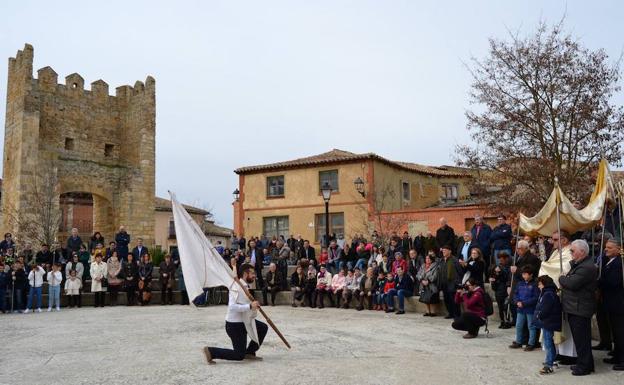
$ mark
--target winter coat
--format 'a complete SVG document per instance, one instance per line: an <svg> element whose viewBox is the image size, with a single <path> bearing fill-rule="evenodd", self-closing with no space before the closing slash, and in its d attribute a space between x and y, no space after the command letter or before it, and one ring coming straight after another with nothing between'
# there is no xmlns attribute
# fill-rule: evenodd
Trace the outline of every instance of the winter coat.
<svg viewBox="0 0 624 385"><path fill-rule="evenodd" d="M462 294L459 292L455 292L455 302L458 304L464 303L466 312L473 313L482 318L486 318L485 310L485 306L483 294L483 289L480 287L478 287L472 292Z"/></svg>
<svg viewBox="0 0 624 385"><path fill-rule="evenodd" d="M139 280L143 280L144 282L144 289L142 290L147 290L147 291L151 290L150 284L151 284L152 277L153 271L153 266L151 262L147 262L149 263L141 263L138 270Z"/></svg>
<svg viewBox="0 0 624 385"><path fill-rule="evenodd" d="M73 279L70 276L70 278L66 280L64 288L66 293L66 295L76 295L80 294L80 290L82 287L82 281L77 277Z"/></svg>
<svg viewBox="0 0 624 385"><path fill-rule="evenodd" d="M452 227L447 225L439 228L436 232L436 239L437 247L440 248L444 246L451 246L452 250L454 248L456 240L455 233Z"/></svg>
<svg viewBox="0 0 624 385"><path fill-rule="evenodd" d="M427 270L426 265L422 265L417 273L415 281L419 284L419 291L426 289L432 291L434 294L439 292L438 284L439 276L439 269L438 262L433 262ZM422 284L423 279L428 281L428 285L426 286Z"/></svg>
<svg viewBox="0 0 624 385"><path fill-rule="evenodd" d="M13 283L14 289L17 290L24 290L27 288L28 282L27 275L24 269L20 268L20 269L13 271L9 271L10 278L9 284L10 286L12 281ZM12 279L14 274L16 279L14 280Z"/></svg>
<svg viewBox="0 0 624 385"><path fill-rule="evenodd" d="M518 307L517 310L519 313L526 314L533 314L536 305L539 297L539 290L537 284L534 280L526 281L523 280L517 283L515 287L514 294L514 303L521 302L522 304L522 308Z"/></svg>
<svg viewBox="0 0 624 385"><path fill-rule="evenodd" d="M595 293L597 286L598 271L591 258L587 257L579 262L571 261L571 268L566 276L559 276L559 281L562 291L562 303L563 311L567 313L587 318L591 318L596 309L596 302Z"/></svg>
<svg viewBox="0 0 624 385"><path fill-rule="evenodd" d="M171 286L173 289L173 285L175 282L175 277L176 267L172 260L168 265L165 260L159 264L159 280L163 286L160 287L165 287L171 279ZM163 274L167 274L166 276Z"/></svg>
<svg viewBox="0 0 624 385"><path fill-rule="evenodd" d="M517 269L514 275L514 281L518 282L522 280L522 271L525 266L530 266L534 277L539 276L540 269L541 265L541 260L536 256L527 251L525 255L521 257L519 256L516 261L516 265Z"/></svg>
<svg viewBox="0 0 624 385"><path fill-rule="evenodd" d="M507 266L500 265L500 272L497 273L495 270L495 266L492 268L489 276L495 279L495 281L491 282L491 288L495 293L496 297L508 297L507 289L511 283L510 281L511 275L510 268Z"/></svg>
<svg viewBox="0 0 624 385"><path fill-rule="evenodd" d="M32 287L41 287L43 283L43 279L45 274L45 270L41 267L37 265L36 269L31 270L29 274L28 275L28 282L31 288Z"/></svg>
<svg viewBox="0 0 624 385"><path fill-rule="evenodd" d="M128 253L128 246L130 242L130 235L126 232L120 232L116 234L115 239L116 246L118 254L119 259L124 259L127 257Z"/></svg>
<svg viewBox="0 0 624 385"><path fill-rule="evenodd" d="M297 287L302 288L304 288L306 283L306 275L304 272L301 277L296 271L291 275L290 284L291 288Z"/></svg>
<svg viewBox="0 0 624 385"><path fill-rule="evenodd" d="M98 263L96 262L92 262L90 270L90 274L92 278L91 285L91 291L96 292L105 291L102 285L102 281L95 280L98 278L103 279L107 277L107 264L103 262Z"/></svg>
<svg viewBox="0 0 624 385"><path fill-rule="evenodd" d="M486 258L490 256L490 239L492 231L491 227L485 223L482 223L481 228L477 237L477 226L473 225L471 232L473 241L476 242L483 254Z"/></svg>
<svg viewBox="0 0 624 385"><path fill-rule="evenodd" d="M282 287L282 281L283 279L280 271L276 270L275 272L268 271L265 278L265 285L268 287L278 287L278 288ZM271 281L275 281L272 283L271 285Z"/></svg>
<svg viewBox="0 0 624 385"><path fill-rule="evenodd" d="M622 272L622 260L618 255L608 264L605 257L601 276L599 280L599 286L602 296L602 301L601 305L606 312L614 314L624 314L624 288Z"/></svg>
<svg viewBox="0 0 624 385"><path fill-rule="evenodd" d="M131 263L123 262L122 268L124 283L125 288L130 289L136 289L138 281L138 267L134 261Z"/></svg>
<svg viewBox="0 0 624 385"><path fill-rule="evenodd" d="M82 239L78 236L75 237L71 236L67 239L67 256L71 256L72 252L79 252L80 248L83 244Z"/></svg>
<svg viewBox="0 0 624 385"><path fill-rule="evenodd" d="M511 250L511 240L513 236L512 227L508 224L504 223L495 227L492 231L490 238L490 243L493 250L504 250L506 249Z"/></svg>
<svg viewBox="0 0 624 385"><path fill-rule="evenodd" d="M463 276L463 270L460 265L456 257L452 256L446 260L442 258L438 261L439 267L439 286L441 290L450 291L455 291L457 287L461 285L461 281ZM452 277L449 281L449 275ZM451 269L449 274L449 267Z"/></svg>
<svg viewBox="0 0 624 385"><path fill-rule="evenodd" d="M561 303L558 295L557 294L557 288L554 284L543 288L534 311L533 325L538 328L542 328L551 331L561 331L562 325L562 312Z"/></svg>
<svg viewBox="0 0 624 385"><path fill-rule="evenodd" d="M479 286L483 287L484 283L485 262L477 260L469 259L466 265L465 271L470 272L470 277L476 280Z"/></svg>
<svg viewBox="0 0 624 385"><path fill-rule="evenodd" d="M397 276L396 275L394 279L395 281L395 288L397 291L400 290L404 290L406 296L410 296L413 295L414 291L414 282L410 276L406 273L404 273L402 277Z"/></svg>
<svg viewBox="0 0 624 385"><path fill-rule="evenodd" d="M113 264L112 259L107 260L107 276L108 284L113 286L117 286L123 284L123 279L119 278L122 272L122 263L118 260L116 264Z"/></svg>

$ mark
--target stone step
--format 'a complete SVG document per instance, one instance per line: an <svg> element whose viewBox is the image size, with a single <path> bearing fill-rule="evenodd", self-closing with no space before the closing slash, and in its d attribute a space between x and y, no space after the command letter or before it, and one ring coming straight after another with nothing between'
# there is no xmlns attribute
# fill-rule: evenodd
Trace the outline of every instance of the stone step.
<svg viewBox="0 0 624 385"><path fill-rule="evenodd" d="M94 306L95 293L87 293L82 293L81 298L81 303L83 307L88 306ZM161 296L161 291L152 291L152 296L149 304L160 304ZM173 298L174 304L181 304L182 296L181 291L173 291ZM125 292L119 292L118 299L118 305L126 305L127 301L126 294ZM61 295L60 301L61 303L61 307L67 307L69 299L66 295ZM42 309L48 307L48 294L42 294ZM105 301L106 306L110 306L110 294L106 292ZM10 307L10 302L7 302L8 306ZM138 291L137 293L137 300L138 298Z"/></svg>

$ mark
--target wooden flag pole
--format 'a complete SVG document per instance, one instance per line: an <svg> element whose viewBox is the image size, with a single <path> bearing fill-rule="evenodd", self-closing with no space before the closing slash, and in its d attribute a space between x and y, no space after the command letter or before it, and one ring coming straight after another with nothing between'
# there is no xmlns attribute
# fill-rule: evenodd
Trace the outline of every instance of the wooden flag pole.
<svg viewBox="0 0 624 385"><path fill-rule="evenodd" d="M291 346L273 322L263 310L262 307L258 307L258 309L263 316L267 322L288 348L291 349ZM248 288L241 284L239 279L237 277L235 280L244 291L251 302L256 301L255 297L249 292Z"/></svg>

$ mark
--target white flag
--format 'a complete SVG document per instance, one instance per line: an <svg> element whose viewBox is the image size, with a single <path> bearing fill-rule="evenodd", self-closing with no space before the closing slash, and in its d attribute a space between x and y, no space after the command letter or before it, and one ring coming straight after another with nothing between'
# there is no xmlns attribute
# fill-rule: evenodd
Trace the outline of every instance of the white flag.
<svg viewBox="0 0 624 385"><path fill-rule="evenodd" d="M232 270L206 237L198 224L178 202L174 193L170 192L178 250L180 255L185 284L188 295L191 300L204 293L203 288L224 286L230 289L236 284L234 280L235 274Z"/></svg>

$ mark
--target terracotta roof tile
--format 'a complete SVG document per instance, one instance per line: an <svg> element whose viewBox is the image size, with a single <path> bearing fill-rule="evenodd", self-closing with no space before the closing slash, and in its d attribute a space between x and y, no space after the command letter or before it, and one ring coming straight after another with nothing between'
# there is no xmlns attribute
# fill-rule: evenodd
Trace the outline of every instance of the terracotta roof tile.
<svg viewBox="0 0 624 385"><path fill-rule="evenodd" d="M160 211L172 211L171 201L170 200L158 197L155 197L155 210ZM193 214L207 215L211 212L199 208L183 204L182 206L190 213Z"/></svg>

